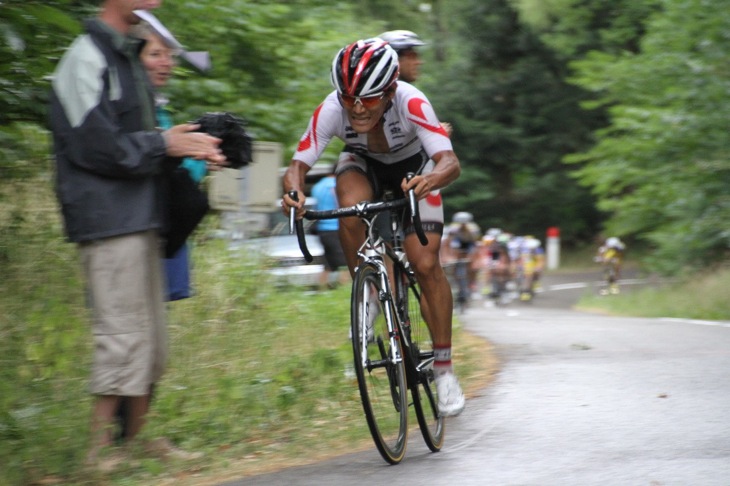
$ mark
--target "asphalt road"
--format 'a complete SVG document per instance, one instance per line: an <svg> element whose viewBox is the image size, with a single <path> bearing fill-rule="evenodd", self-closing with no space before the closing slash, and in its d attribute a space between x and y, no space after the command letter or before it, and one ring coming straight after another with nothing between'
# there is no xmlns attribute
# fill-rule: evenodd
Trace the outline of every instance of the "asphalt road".
<svg viewBox="0 0 730 486"><path fill-rule="evenodd" d="M410 435L408 455L399 466L387 466L375 450L341 456L324 462L231 482L226 485L347 485L382 484L471 485L545 485L730 486L730 322L609 317L572 311L568 307L580 293L592 289L564 275L545 279L545 291L528 305L516 302L504 307L485 307L478 302L461 317L468 330L493 342L503 364L495 382L478 396L469 400L464 414L448 420L446 442L441 453L429 453L417 432Z"/></svg>

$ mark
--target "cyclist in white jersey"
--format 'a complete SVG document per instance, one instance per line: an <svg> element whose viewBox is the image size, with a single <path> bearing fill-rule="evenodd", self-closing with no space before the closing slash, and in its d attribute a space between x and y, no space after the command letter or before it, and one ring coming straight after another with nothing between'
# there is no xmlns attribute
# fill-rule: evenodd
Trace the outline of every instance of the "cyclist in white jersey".
<svg viewBox="0 0 730 486"><path fill-rule="evenodd" d="M426 246L422 246L410 227L406 227L404 247L423 293L422 308L425 320L430 324L434 342L436 382L441 412L445 415L456 415L464 409L464 397L453 371L451 360L452 313L453 307L452 293L438 257L443 229L443 208L440 190L459 177L460 165L449 138L425 95L407 82L398 81L398 55L387 43L378 38L358 41L341 49L333 60L331 80L335 88L316 109L294 155L283 181L285 194L281 203L285 212L295 206L300 217L304 211L305 196L303 192L305 176L335 136L347 144L338 161L336 190L340 207L351 206L359 202L377 200L386 188L396 191L397 196L413 188L418 198L423 226L429 241ZM362 222L357 216L341 219L339 233L350 271L357 265L357 251L366 233ZM288 196L289 190L298 192L298 203ZM404 180L407 171L418 174L410 181Z"/></svg>

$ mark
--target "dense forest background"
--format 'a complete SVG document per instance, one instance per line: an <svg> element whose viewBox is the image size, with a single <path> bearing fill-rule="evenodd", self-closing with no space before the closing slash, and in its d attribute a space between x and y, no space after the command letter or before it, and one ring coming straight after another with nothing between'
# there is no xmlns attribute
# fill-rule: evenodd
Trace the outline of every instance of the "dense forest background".
<svg viewBox="0 0 730 486"><path fill-rule="evenodd" d="M509 0L361 1L295 0L272 2L261 0L168 0L155 13L189 50L209 50L214 69L203 75L182 64L168 91L179 121L190 120L206 110L228 110L244 116L257 139L283 143L289 156L312 111L330 89L328 72L332 57L342 45L386 30L404 28L415 31L429 44L421 50L425 61L418 85L428 95L441 119L453 123L455 149L463 164L463 176L447 190L448 212L469 209L483 228L498 227L516 233L543 236L547 227L558 226L566 245L591 241L600 235L617 235L650 248L649 265L669 273L727 260L730 238L730 163L728 159L730 111L730 11L725 0ZM7 0L0 3L0 202L11 209L0 220L0 232L9 238L24 208L11 205L13 182L50 174L52 167L45 116L49 78L64 49L81 30L81 19L93 14L98 2L75 0Z"/></svg>

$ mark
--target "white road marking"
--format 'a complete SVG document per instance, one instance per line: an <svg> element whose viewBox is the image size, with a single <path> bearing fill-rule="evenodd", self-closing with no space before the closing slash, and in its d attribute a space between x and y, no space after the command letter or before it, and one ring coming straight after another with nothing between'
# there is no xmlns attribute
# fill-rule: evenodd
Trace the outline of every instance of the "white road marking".
<svg viewBox="0 0 730 486"><path fill-rule="evenodd" d="M457 452L470 446L478 442L483 439L483 437L492 432L496 425L492 425L491 427L486 427L482 429L477 433L466 439L457 444L451 445L448 448L441 451L440 454L448 454Z"/></svg>
<svg viewBox="0 0 730 486"><path fill-rule="evenodd" d="M726 327L730 328L730 322L726 321L719 321L699 320L695 319L673 318L659 318L660 321L678 323L682 323L696 325L700 325L722 327Z"/></svg>
<svg viewBox="0 0 730 486"><path fill-rule="evenodd" d="M551 285L546 289L549 291L568 290L572 289L585 288L589 286L589 283L583 282L576 282L578 283L559 284L555 285Z"/></svg>
<svg viewBox="0 0 730 486"><path fill-rule="evenodd" d="M555 291L577 289L582 288L586 288L590 286L601 286L606 283L603 281L597 281L592 283L588 282L578 282L562 284L551 285L547 287L547 291ZM645 279L623 279L618 281L618 285L624 285L645 284L649 281Z"/></svg>

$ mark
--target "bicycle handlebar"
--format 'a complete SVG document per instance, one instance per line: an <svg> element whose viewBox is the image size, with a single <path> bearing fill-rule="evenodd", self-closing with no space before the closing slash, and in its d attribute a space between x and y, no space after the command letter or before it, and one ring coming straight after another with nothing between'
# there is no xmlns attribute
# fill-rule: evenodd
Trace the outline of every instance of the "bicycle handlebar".
<svg viewBox="0 0 730 486"><path fill-rule="evenodd" d="M410 211L414 228L420 242L424 246L428 245L428 240L422 227L417 199L414 190L410 189L407 194L407 198L391 201L362 202L352 206L327 210L307 210L302 217L309 220L333 219L352 216L364 216L402 207L408 206ZM313 257L307 248L302 219L296 219L296 208L290 208L289 223L290 234L296 233L301 252L308 263L313 262ZM297 191L290 191L288 194L294 201L298 201ZM408 172L406 179L410 181L416 174Z"/></svg>

